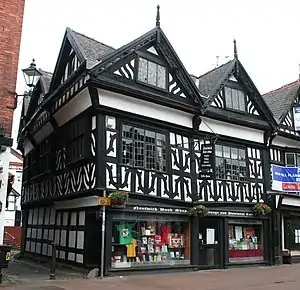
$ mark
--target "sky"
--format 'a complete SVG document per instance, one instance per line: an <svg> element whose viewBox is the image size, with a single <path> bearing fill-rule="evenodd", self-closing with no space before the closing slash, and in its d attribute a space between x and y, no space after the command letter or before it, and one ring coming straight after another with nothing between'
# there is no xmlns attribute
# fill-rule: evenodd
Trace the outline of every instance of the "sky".
<svg viewBox="0 0 300 290"><path fill-rule="evenodd" d="M135 39L155 27L156 18L156 5L160 4L161 27L189 73L198 76L216 67L218 55L220 65L233 57L233 40L236 39L239 58L258 89L262 94L298 79L299 75L300 53L300 38L298 34L299 21L300 1L290 0L275 0L271 1L255 0L186 0L182 1L158 0L108 0L25 0L25 8L20 52L17 93L21 95L26 88L21 69L29 66L31 59L35 58L37 67L53 73L66 27L70 28L111 46L117 48ZM20 97L15 113L13 128L13 138L17 136L22 101Z"/></svg>

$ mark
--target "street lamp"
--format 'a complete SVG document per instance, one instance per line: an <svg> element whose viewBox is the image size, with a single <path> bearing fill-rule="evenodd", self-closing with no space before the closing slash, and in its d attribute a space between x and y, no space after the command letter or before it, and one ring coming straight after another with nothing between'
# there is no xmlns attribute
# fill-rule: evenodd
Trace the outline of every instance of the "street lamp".
<svg viewBox="0 0 300 290"><path fill-rule="evenodd" d="M32 62L28 68L22 69L24 77L26 84L29 88L34 88L42 74L36 69L35 59L33 59Z"/></svg>
<svg viewBox="0 0 300 290"><path fill-rule="evenodd" d="M29 91L28 91L23 94L18 94L15 92L11 92L11 93L14 97L14 103L13 107L10 108L14 110L17 108L18 98L19 97L26 97L30 96L33 90L39 79L42 75L42 73L36 68L35 59L33 59L29 67L22 70L26 84L29 88Z"/></svg>

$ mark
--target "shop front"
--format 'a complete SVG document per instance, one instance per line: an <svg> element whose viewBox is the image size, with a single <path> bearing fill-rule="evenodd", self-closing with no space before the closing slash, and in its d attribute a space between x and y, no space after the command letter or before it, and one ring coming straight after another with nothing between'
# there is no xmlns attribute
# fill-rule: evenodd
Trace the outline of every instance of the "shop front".
<svg viewBox="0 0 300 290"><path fill-rule="evenodd" d="M300 263L300 197L298 196L288 195L284 197L281 209L281 222L282 220L281 229L281 247L282 253L288 252L291 257L291 260L294 264L295 262Z"/></svg>
<svg viewBox="0 0 300 290"><path fill-rule="evenodd" d="M210 209L207 217L199 218L199 264L201 268L226 268L232 266L251 264L269 264L270 254L267 246L268 242L269 218L264 216L260 217L253 216L252 210L247 211L239 209Z"/></svg>
<svg viewBox="0 0 300 290"><path fill-rule="evenodd" d="M192 254L190 217L187 214L186 208L157 205L149 202L141 205L141 201L130 200L124 209L116 208L108 208L107 215L106 248L107 257L106 260L106 272L138 270L146 270L164 268L190 268Z"/></svg>

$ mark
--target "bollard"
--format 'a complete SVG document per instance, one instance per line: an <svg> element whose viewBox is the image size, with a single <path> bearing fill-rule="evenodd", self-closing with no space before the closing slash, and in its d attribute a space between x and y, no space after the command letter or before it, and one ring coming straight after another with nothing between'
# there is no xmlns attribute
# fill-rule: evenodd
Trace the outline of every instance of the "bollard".
<svg viewBox="0 0 300 290"><path fill-rule="evenodd" d="M50 267L49 279L51 280L55 280L56 278L55 274L56 262L56 245L54 241L52 244L52 257Z"/></svg>

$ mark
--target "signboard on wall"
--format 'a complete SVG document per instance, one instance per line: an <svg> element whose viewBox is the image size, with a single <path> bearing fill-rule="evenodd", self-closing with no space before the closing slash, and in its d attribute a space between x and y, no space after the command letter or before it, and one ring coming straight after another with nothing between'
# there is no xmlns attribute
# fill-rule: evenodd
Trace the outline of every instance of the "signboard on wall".
<svg viewBox="0 0 300 290"><path fill-rule="evenodd" d="M300 131L300 107L295 107L293 108L294 118L294 127L295 131Z"/></svg>
<svg viewBox="0 0 300 290"><path fill-rule="evenodd" d="M300 192L300 167L287 167L275 165L272 165L272 190L275 190L289 192Z"/></svg>

